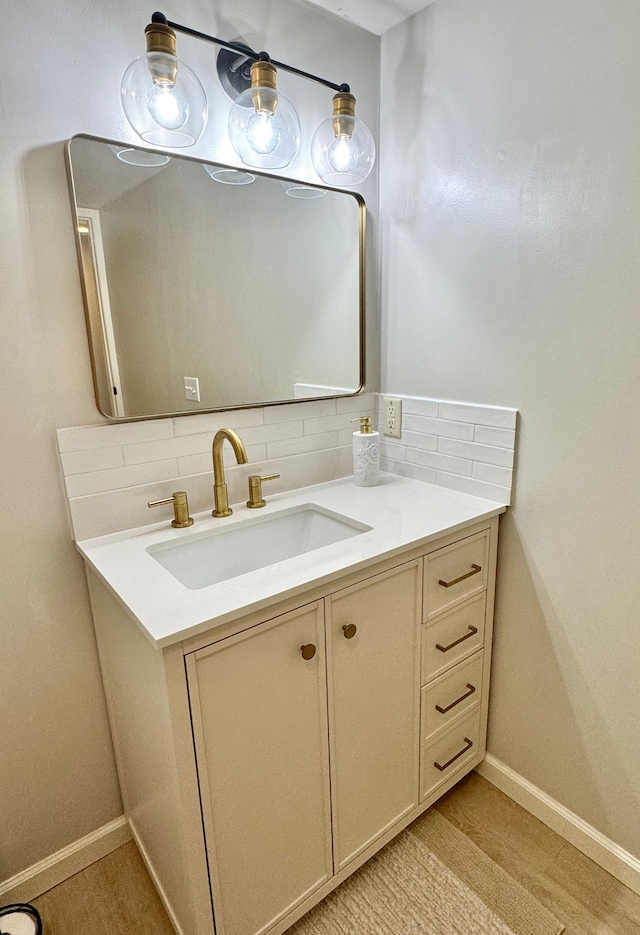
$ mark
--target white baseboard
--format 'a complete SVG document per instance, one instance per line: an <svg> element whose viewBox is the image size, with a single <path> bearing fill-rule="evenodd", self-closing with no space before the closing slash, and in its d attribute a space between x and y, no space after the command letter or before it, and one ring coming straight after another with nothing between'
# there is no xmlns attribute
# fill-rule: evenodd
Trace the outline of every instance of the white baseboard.
<svg viewBox="0 0 640 935"><path fill-rule="evenodd" d="M111 852L132 838L126 818L122 816L114 820L5 881L0 883L0 904L6 903L29 902Z"/></svg>
<svg viewBox="0 0 640 935"><path fill-rule="evenodd" d="M130 817L129 822L131 834L136 844L164 907L177 935L185 935L180 925L167 895L158 878L152 863L132 820Z"/></svg>
<svg viewBox="0 0 640 935"><path fill-rule="evenodd" d="M519 804L634 892L640 895L640 860L607 837L564 806L493 756L487 753L486 759L475 768L478 773Z"/></svg>

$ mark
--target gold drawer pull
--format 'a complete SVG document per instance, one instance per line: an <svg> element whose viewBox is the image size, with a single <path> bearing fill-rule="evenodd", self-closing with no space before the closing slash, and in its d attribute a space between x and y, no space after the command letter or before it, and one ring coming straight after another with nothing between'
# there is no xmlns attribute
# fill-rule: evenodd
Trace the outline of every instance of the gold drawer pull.
<svg viewBox="0 0 640 935"><path fill-rule="evenodd" d="M435 708L439 713L444 714L446 713L455 707L460 703L475 693L476 687L469 683L466 684L467 689L469 690L455 701L444 708L439 705L436 705Z"/></svg>
<svg viewBox="0 0 640 935"><path fill-rule="evenodd" d="M448 582L443 581L445 580L440 579L438 583L442 586L446 588L453 586L470 577L482 571L482 567L476 564L471 565L472 570L463 575Z"/></svg>
<svg viewBox="0 0 640 935"><path fill-rule="evenodd" d="M314 657L316 653L316 646L311 643L301 646L301 650L302 658L308 661Z"/></svg>
<svg viewBox="0 0 640 935"><path fill-rule="evenodd" d="M357 628L355 624L349 624L342 627L345 638L349 640L355 636L357 632Z"/></svg>
<svg viewBox="0 0 640 935"><path fill-rule="evenodd" d="M443 765L440 765L436 760L433 765L440 771L444 771L451 765L468 751L473 746L473 742L468 738L464 737L465 747L459 752L455 755Z"/></svg>
<svg viewBox="0 0 640 935"><path fill-rule="evenodd" d="M440 643L436 644L436 648L443 653L447 652L464 641L478 633L478 629L473 626L469 625L468 628L469 632L457 640L445 647L439 644Z"/></svg>

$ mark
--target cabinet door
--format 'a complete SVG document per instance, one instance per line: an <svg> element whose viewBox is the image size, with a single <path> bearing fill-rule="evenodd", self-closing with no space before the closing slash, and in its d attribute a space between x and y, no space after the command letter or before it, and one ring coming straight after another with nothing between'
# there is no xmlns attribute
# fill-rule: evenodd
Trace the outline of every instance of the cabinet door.
<svg viewBox="0 0 640 935"><path fill-rule="evenodd" d="M327 598L327 623L334 857L337 872L418 803L419 763L420 618L421 560L401 566Z"/></svg>
<svg viewBox="0 0 640 935"><path fill-rule="evenodd" d="M269 928L332 875L326 692L326 667L322 602L299 609L186 657L194 726L195 742L217 935L254 935ZM316 651L312 658L303 658L301 647L312 644Z"/></svg>

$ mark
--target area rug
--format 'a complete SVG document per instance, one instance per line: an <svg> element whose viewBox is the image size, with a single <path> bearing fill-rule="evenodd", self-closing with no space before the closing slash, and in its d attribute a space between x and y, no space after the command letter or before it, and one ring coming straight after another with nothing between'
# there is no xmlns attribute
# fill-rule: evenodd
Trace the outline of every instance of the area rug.
<svg viewBox="0 0 640 935"><path fill-rule="evenodd" d="M372 858L289 930L288 935L560 935L565 928L553 915L444 817L432 808Z"/></svg>

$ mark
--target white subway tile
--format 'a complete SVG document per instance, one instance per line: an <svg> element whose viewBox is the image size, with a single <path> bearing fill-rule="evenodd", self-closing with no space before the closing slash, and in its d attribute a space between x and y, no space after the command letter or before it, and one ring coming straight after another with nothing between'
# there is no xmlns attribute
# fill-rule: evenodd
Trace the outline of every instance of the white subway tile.
<svg viewBox="0 0 640 935"><path fill-rule="evenodd" d="M440 437L438 441L438 451L444 454L449 454L456 457L465 458L475 461L479 461L504 467L512 468L514 452L507 449L491 447L475 443Z"/></svg>
<svg viewBox="0 0 640 935"><path fill-rule="evenodd" d="M383 441L381 444L381 458L386 458L390 460L405 461L407 454L407 450L405 445L397 444L391 441Z"/></svg>
<svg viewBox="0 0 640 935"><path fill-rule="evenodd" d="M97 448L104 448L115 447L126 444L157 439L169 438L173 436L173 421L169 419L147 421L67 428L57 429L58 446L60 453L91 450Z"/></svg>
<svg viewBox="0 0 640 935"><path fill-rule="evenodd" d="M60 456L64 475L66 476L103 470L119 467L124 464L122 448L117 446L110 448L101 448L85 451L69 452Z"/></svg>
<svg viewBox="0 0 640 935"><path fill-rule="evenodd" d="M67 493L70 498L79 497L170 479L178 477L178 469L176 460L172 459L151 464L140 464L84 474L73 475L66 478ZM153 522L152 518L148 521Z"/></svg>
<svg viewBox="0 0 640 935"><path fill-rule="evenodd" d="M376 394L372 393L366 393L355 396L339 398L335 400L336 404L336 410L338 414L344 413L367 414L373 409L377 409L377 401Z"/></svg>
<svg viewBox="0 0 640 935"><path fill-rule="evenodd" d="M437 451L437 446L438 440L436 436L414 432L407 430L402 430L401 441L409 447L432 451Z"/></svg>
<svg viewBox="0 0 640 935"><path fill-rule="evenodd" d="M461 422L454 422L441 419L434 419L411 415L407 415L406 420L406 426L407 430L422 434L449 437L463 440L472 441L474 437L474 425Z"/></svg>
<svg viewBox="0 0 640 935"><path fill-rule="evenodd" d="M211 451L212 439L211 432L201 434L187 435L159 440L127 445L124 446L124 460L126 465L149 463Z"/></svg>
<svg viewBox="0 0 640 935"><path fill-rule="evenodd" d="M383 458L381 461L381 469L386 472L395 474L428 483L436 483L437 472L430 468L406 462Z"/></svg>
<svg viewBox="0 0 640 935"><path fill-rule="evenodd" d="M357 430L357 423L352 423L352 419L356 418L351 412L329 416L307 419L304 420L304 434L307 435L325 433L331 431L338 431L350 428L353 432ZM363 411L360 415L368 415L373 417L373 413L370 409L369 411Z"/></svg>
<svg viewBox="0 0 640 935"><path fill-rule="evenodd" d="M336 403L334 399L323 399L317 401L293 403L275 406L265 407L264 412L264 420L266 424L287 421L291 421L336 414Z"/></svg>
<svg viewBox="0 0 640 935"><path fill-rule="evenodd" d="M496 447L501 447L509 449L514 449L515 445L515 431L498 428L476 425L475 428L475 442Z"/></svg>
<svg viewBox="0 0 640 935"><path fill-rule="evenodd" d="M404 396L394 397L393 394L384 394L385 396L393 398L400 398L402 401L402 407L403 415L416 415L434 418L438 418L438 401L419 397Z"/></svg>
<svg viewBox="0 0 640 935"><path fill-rule="evenodd" d="M210 450L205 453L185 456L178 458L178 471L180 476L186 476L209 472L213 478L212 454ZM245 446L249 464L266 460L266 445ZM233 449L225 444L223 451L223 461L225 468L234 467L237 463Z"/></svg>
<svg viewBox="0 0 640 935"><path fill-rule="evenodd" d="M439 402L439 418L444 419L504 428L514 430L516 422L516 410L507 408L491 407L473 404L466 404L450 402Z"/></svg>
<svg viewBox="0 0 640 935"><path fill-rule="evenodd" d="M270 459L286 457L296 454L330 448L334 448L338 446L338 433L333 432L314 435L301 436L284 440L271 441L266 444L266 457Z"/></svg>
<svg viewBox="0 0 640 935"><path fill-rule="evenodd" d="M511 493L509 488L482 482L477 480L443 472L438 472L437 479L437 484L464 493L498 502L509 506Z"/></svg>
<svg viewBox="0 0 640 935"><path fill-rule="evenodd" d="M250 409L240 409L221 412L205 413L174 418L174 431L176 436L199 434L209 432L213 435L221 428L225 427L236 430L248 426L263 425L263 408L252 408Z"/></svg>
<svg viewBox="0 0 640 935"><path fill-rule="evenodd" d="M474 462L473 469L473 477L486 482L507 487L511 487L513 473L511 469L478 462Z"/></svg>
<svg viewBox="0 0 640 935"><path fill-rule="evenodd" d="M444 454L427 451L419 449L407 448L407 461L432 468L435 470L441 470L466 476L472 476L473 462L469 460L448 456Z"/></svg>
<svg viewBox="0 0 640 935"><path fill-rule="evenodd" d="M303 425L302 421L290 421L286 422L280 422L262 426L248 427L241 431L240 436L245 445L253 445L302 436L303 432Z"/></svg>

